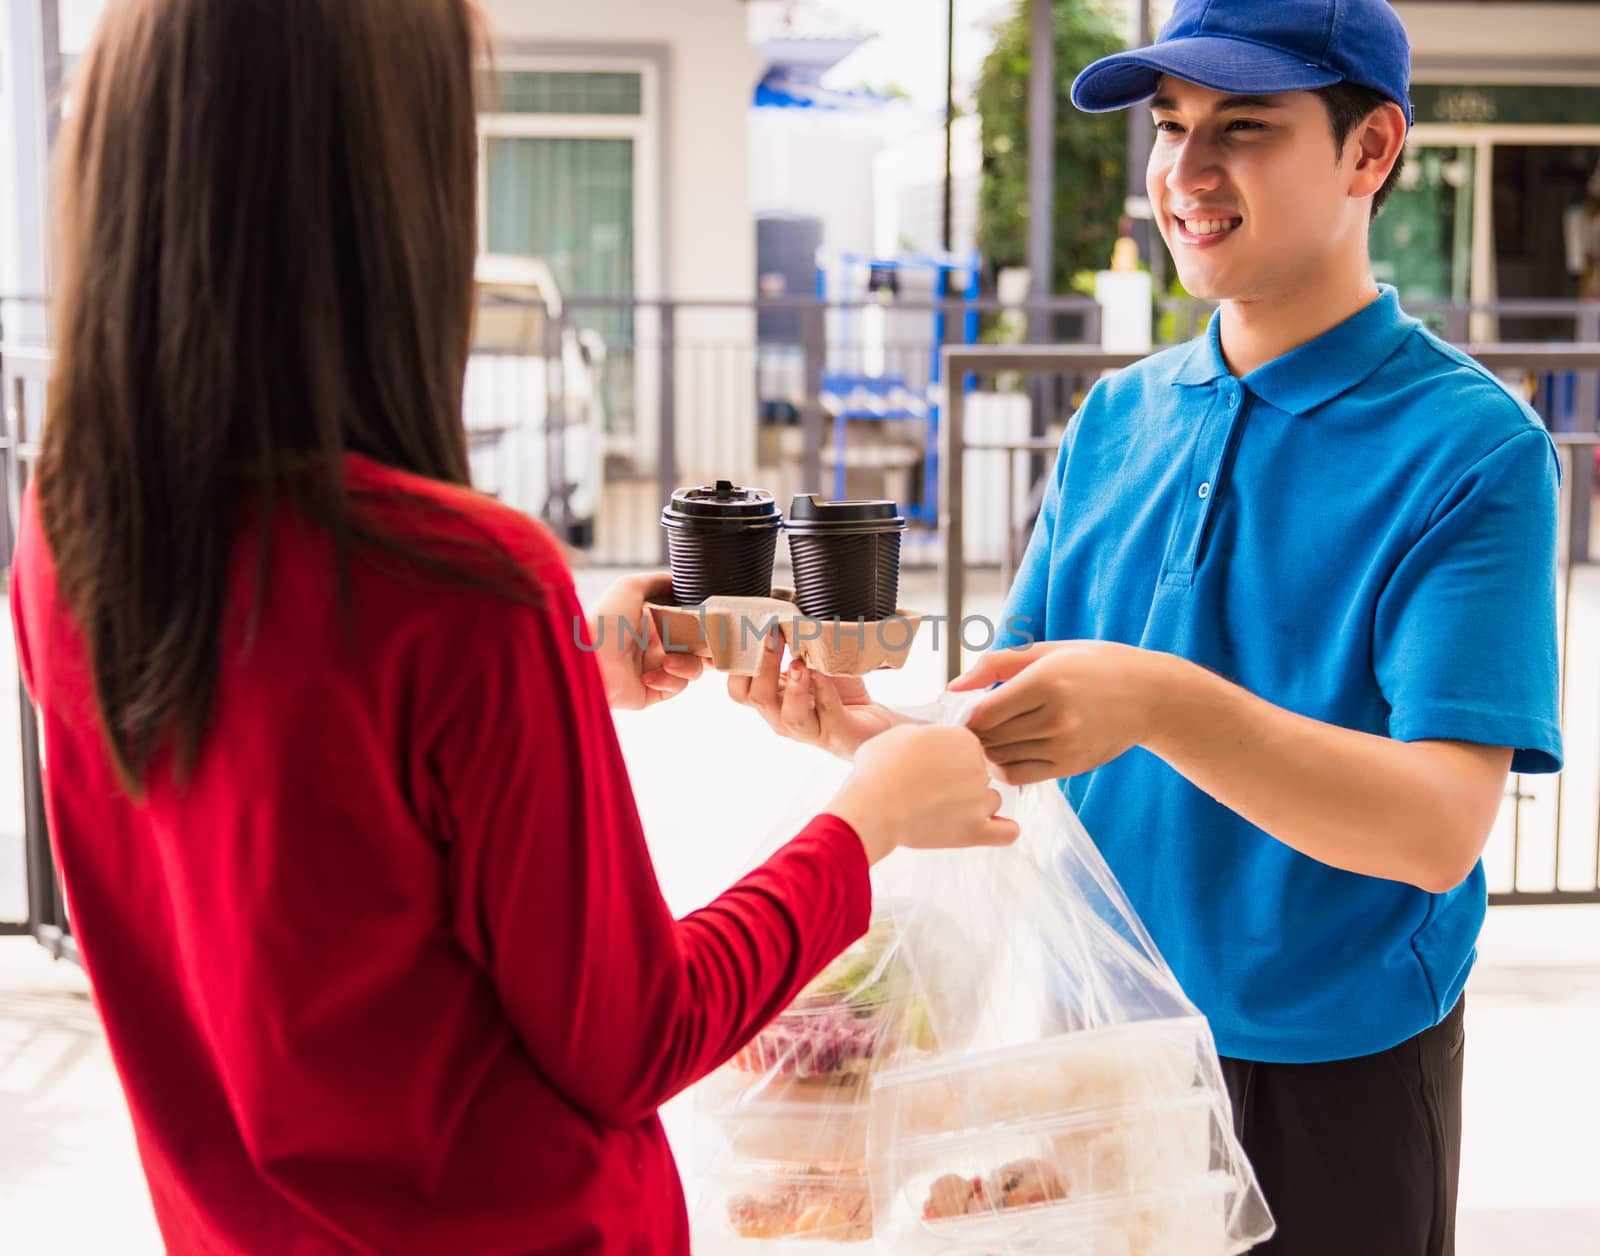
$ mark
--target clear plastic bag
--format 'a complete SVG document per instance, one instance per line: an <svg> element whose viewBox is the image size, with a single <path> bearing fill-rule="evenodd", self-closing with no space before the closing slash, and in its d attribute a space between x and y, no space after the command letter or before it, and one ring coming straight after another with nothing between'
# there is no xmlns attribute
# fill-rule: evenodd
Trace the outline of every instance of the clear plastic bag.
<svg viewBox="0 0 1600 1256"><path fill-rule="evenodd" d="M1060 790L1048 783L1002 792L1022 837L1007 850L898 851L874 869L874 921L867 935L838 958L730 1064L702 1084L697 1102L704 1184L698 1225L706 1250L757 1251L772 1243L867 1242L895 1256L1067 1252L1096 1256L1217 1256L1244 1251L1272 1234L1271 1218L1234 1131L1210 1027L1180 988ZM945 695L936 705L902 713L929 722L962 723L981 695ZM809 810L826 801L831 778L809 787Z"/></svg>

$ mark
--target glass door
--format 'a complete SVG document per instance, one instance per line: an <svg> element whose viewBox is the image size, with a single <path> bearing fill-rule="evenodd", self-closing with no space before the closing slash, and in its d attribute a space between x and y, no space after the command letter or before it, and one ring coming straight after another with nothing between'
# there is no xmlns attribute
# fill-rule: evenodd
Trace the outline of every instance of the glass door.
<svg viewBox="0 0 1600 1256"><path fill-rule="evenodd" d="M1395 285L1408 302L1467 302L1471 297L1471 267L1473 251L1473 217L1476 152L1473 147L1415 144L1409 147L1399 181L1371 231L1371 253L1375 278Z"/></svg>
<svg viewBox="0 0 1600 1256"><path fill-rule="evenodd" d="M486 250L531 257L548 264L564 296L632 297L634 290L635 143L626 138L489 137L486 142ZM631 433L635 408L632 310L621 308L574 311L574 325L601 334L607 345L602 398L609 433Z"/></svg>

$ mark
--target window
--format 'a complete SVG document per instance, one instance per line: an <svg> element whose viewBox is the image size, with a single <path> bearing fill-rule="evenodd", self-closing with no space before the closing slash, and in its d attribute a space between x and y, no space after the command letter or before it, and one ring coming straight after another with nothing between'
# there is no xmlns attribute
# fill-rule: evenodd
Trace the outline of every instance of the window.
<svg viewBox="0 0 1600 1256"><path fill-rule="evenodd" d="M611 116L639 116L643 113L641 74L626 72L591 72L536 70L501 72L495 76L495 97L492 103L494 112L509 114L543 114Z"/></svg>

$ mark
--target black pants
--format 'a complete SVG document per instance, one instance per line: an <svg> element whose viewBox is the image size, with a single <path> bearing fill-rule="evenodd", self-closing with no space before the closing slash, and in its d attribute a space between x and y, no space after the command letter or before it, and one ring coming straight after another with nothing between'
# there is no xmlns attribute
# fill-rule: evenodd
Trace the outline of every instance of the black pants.
<svg viewBox="0 0 1600 1256"><path fill-rule="evenodd" d="M1254 1250L1272 1256L1453 1256L1459 1161L1464 1030L1464 999L1437 1025L1387 1051L1359 1058L1315 1064L1272 1064L1225 1058L1220 1061L1233 1105L1235 1129L1250 1159L1278 1227L1273 1238Z"/></svg>

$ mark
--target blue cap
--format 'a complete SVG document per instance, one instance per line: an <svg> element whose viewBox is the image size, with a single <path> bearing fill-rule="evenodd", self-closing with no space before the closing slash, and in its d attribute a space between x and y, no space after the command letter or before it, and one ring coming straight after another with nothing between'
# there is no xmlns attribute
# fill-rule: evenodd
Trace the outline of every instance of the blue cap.
<svg viewBox="0 0 1600 1256"><path fill-rule="evenodd" d="M1260 95L1314 89L1345 81L1372 89L1400 105L1411 124L1409 42L1403 25L1387 0L1178 0L1155 44L1108 56L1083 69L1072 86L1072 101L1082 111L1101 112L1127 107L1153 96L1160 76L1167 75L1221 92Z"/></svg>

